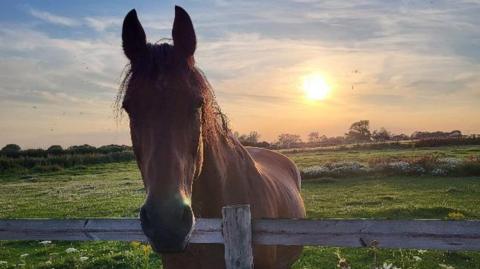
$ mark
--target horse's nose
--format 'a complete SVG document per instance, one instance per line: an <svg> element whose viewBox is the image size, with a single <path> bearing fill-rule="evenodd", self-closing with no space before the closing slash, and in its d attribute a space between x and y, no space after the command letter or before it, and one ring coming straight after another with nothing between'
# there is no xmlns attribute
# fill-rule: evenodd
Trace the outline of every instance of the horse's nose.
<svg viewBox="0 0 480 269"><path fill-rule="evenodd" d="M193 211L189 205L183 205L174 210L162 210L145 204L140 211L140 217L142 229L149 240L154 250L160 253L183 251L187 244L193 228L194 220Z"/></svg>

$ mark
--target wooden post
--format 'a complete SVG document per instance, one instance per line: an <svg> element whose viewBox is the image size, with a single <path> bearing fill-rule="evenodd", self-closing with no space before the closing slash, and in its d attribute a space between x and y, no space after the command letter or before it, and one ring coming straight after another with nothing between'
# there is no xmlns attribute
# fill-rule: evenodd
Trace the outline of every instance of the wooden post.
<svg viewBox="0 0 480 269"><path fill-rule="evenodd" d="M224 240L225 258L226 269L253 269L252 239L251 214L249 205L235 205L233 206L227 206L222 208L223 224L222 228Z"/></svg>

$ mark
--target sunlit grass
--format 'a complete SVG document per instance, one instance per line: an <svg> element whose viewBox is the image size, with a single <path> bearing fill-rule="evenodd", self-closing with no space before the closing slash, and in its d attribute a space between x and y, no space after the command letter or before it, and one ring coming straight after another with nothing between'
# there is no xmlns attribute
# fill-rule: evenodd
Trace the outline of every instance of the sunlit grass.
<svg viewBox="0 0 480 269"><path fill-rule="evenodd" d="M480 197L480 177L420 177L396 176L389 177L323 178L303 181L303 194L309 218L377 218L400 219L430 218L441 219L480 219L480 209L477 205ZM55 218L112 217L137 217L139 208L144 199L144 190L135 162L87 166L80 169L66 169L60 172L39 174L2 176L1 180L0 195L0 218L19 218L32 217ZM145 245L137 242L128 243L116 242L62 242L54 241L49 244L42 244L38 241L16 242L0 241L0 268L11 268L20 266L31 268L159 268L161 263L160 258ZM392 264L401 268L440 268L439 263L458 268L477 268L480 263L480 252L456 252L405 250L386 250L307 247L294 268L338 268L339 256L343 258L354 268L372 268L374 263L380 266ZM343 152L293 154L291 155L301 167L334 159L348 159L360 161L373 156L412 155L430 154L436 150L406 150ZM441 151L447 156L457 157L472 154L472 150L448 148ZM67 248L73 248L78 250L67 254Z"/></svg>

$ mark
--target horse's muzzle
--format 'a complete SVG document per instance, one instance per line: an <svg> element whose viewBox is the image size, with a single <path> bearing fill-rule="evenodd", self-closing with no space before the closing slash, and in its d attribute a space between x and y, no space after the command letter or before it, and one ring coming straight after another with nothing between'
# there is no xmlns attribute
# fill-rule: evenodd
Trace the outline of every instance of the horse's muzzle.
<svg viewBox="0 0 480 269"><path fill-rule="evenodd" d="M146 205L143 205L140 211L141 226L144 233L147 237L154 251L158 253L167 253L180 252L184 251L190 239L194 224L194 219L193 212L190 206L187 205L183 206L181 214L172 214L172 212L166 212L156 211Z"/></svg>

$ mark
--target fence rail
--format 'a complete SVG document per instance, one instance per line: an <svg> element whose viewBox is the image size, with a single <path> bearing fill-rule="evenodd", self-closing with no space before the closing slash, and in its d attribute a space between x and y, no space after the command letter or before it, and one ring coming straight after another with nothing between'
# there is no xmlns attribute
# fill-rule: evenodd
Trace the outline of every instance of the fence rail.
<svg viewBox="0 0 480 269"><path fill-rule="evenodd" d="M480 221L451 221L429 220L252 220L252 240L254 244L273 245L302 245L348 247L365 247L376 241L379 247L386 248L410 248L456 250L480 250ZM104 240L127 241L146 241L138 219L82 219L70 220L28 219L13 219L9 220L0 220L0 240ZM198 219L190 243L224 243L221 219Z"/></svg>
<svg viewBox="0 0 480 269"><path fill-rule="evenodd" d="M374 245L380 248L404 248L454 250L480 250L480 221L407 220L314 220L272 219L250 220L250 211L249 206L233 206L222 209L223 219L198 219L190 243L210 243L225 244L225 259L233 265L226 268L237 268L234 264L251 264L252 260L251 244L274 245L300 245L350 247L368 247ZM40 219L7 219L0 221L0 240L104 240L127 241L146 241L138 219L70 219L62 220Z"/></svg>

